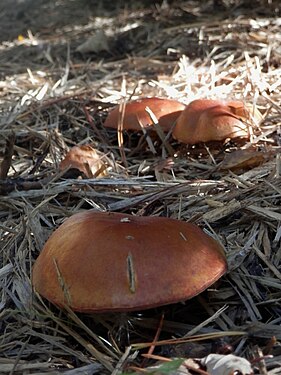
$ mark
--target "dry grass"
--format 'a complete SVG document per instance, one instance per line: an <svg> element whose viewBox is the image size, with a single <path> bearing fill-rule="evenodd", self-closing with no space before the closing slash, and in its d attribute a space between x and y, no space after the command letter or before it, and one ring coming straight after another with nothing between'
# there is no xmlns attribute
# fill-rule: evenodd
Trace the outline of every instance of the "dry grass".
<svg viewBox="0 0 281 375"><path fill-rule="evenodd" d="M253 358L257 345L265 355L273 354L264 361L269 374L280 373L281 309L281 249L280 244L281 230L280 129L281 77L280 20L276 4L263 6L259 1L255 10L236 5L212 13L212 2L188 1L165 7L158 5L145 8L106 10L107 18L95 18L94 13L84 24L73 26L67 25L60 28L59 17L53 29L45 28L1 44L0 121L1 178L0 183L0 249L1 313L0 372L4 374L116 374L128 365L140 366L149 364L141 357L153 344L158 354L166 356L202 356L231 344L236 354ZM60 311L33 294L30 281L31 267L51 232L69 215L90 208L133 213L139 215L160 215L195 222L220 241L225 247L230 266L228 273L217 286L190 301L141 313L87 316L69 311ZM168 143L176 152L172 158L160 140L154 142L155 156L144 138L125 135L121 145L114 131L105 130L102 125L108 109L123 100L148 95L176 98L185 103L200 97L240 99L259 108L265 117L261 126L254 129L250 142L203 145L185 148L170 138ZM77 144L90 144L104 154L108 167L108 177L99 179L65 178L57 166L69 148ZM219 167L225 153L253 147L270 155L261 165L245 170L224 170ZM81 55L74 50L100 27L104 29L111 50ZM164 318L159 340L154 340L163 313ZM74 19L75 11L64 16Z"/></svg>

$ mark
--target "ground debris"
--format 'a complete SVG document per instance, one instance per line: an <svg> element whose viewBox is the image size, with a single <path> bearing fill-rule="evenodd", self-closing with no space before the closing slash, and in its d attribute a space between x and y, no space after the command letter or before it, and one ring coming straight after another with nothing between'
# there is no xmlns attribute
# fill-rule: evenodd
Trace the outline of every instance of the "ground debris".
<svg viewBox="0 0 281 375"><path fill-rule="evenodd" d="M155 364L155 359L142 357L146 349L172 359L175 345L180 353L189 348L182 340L200 344L201 355L216 354L226 346L238 356L244 357L256 344L265 353L271 340L270 354L274 357L264 359L263 371L273 374L280 372L281 228L280 200L281 196L280 134L281 96L280 3L274 0L206 1L152 1L121 2L75 0L69 1L38 0L34 1L2 0L0 7L0 108L0 279L1 349L0 370L4 373L65 374L117 374L131 368L144 368ZM195 223L219 241L225 249L229 265L228 273L207 291L189 301L159 309L137 313L89 316L61 310L49 305L31 290L31 268L47 238L69 215L89 209L100 211L114 211L146 216L164 216ZM249 129L251 139L192 145L181 145L168 134L123 131L105 128L103 124L110 109L117 105L128 101L151 96L174 99L186 104L197 98L242 100L262 112L262 121ZM97 170L92 171L87 160L82 172L66 175L58 168L68 149L89 145L102 159ZM100 29L107 39L80 53L84 42L89 42ZM157 331L159 343L154 339Z"/></svg>

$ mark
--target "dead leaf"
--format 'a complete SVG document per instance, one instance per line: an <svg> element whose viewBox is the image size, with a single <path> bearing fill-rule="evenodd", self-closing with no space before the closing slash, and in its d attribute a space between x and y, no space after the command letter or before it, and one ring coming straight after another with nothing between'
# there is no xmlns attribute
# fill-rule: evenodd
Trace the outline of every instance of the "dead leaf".
<svg viewBox="0 0 281 375"><path fill-rule="evenodd" d="M211 354L198 361L207 368L207 372L211 375L231 375L237 372L241 373L243 375L252 374L253 370L249 361L244 358L236 356L232 354L226 355L215 354Z"/></svg>
<svg viewBox="0 0 281 375"><path fill-rule="evenodd" d="M252 149L243 149L241 150L237 150L231 153L225 155L225 157L220 166L220 170L226 170L231 169L229 170L242 169L248 169L253 168L259 165L268 160L270 156L269 153L259 151Z"/></svg>
<svg viewBox="0 0 281 375"><path fill-rule="evenodd" d="M64 159L60 162L59 169L62 171L68 169L77 169L84 174L88 178L98 177L102 177L106 175L106 165L102 160L100 156L95 149L88 145L84 145L80 146L76 146L71 149L66 155Z"/></svg>
<svg viewBox="0 0 281 375"><path fill-rule="evenodd" d="M110 50L108 42L108 38L104 32L103 30L98 30L95 34L91 36L84 42L76 48L76 51L82 53L89 53L94 52L92 53L97 53L101 51L108 51Z"/></svg>

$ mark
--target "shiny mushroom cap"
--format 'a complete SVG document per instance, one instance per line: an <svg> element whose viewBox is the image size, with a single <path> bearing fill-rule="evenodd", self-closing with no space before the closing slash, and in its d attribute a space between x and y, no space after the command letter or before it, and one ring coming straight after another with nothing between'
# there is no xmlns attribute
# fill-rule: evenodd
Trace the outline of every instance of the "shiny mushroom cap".
<svg viewBox="0 0 281 375"><path fill-rule="evenodd" d="M198 99L190 103L181 114L178 119L175 127L173 131L173 137L179 141L188 144L194 144L202 142L217 141L221 141L227 138L249 138L249 127L261 121L262 117L259 111L250 105L244 105L243 102L237 101L229 101L229 102L218 100Z"/></svg>
<svg viewBox="0 0 281 375"><path fill-rule="evenodd" d="M184 104L172 99L163 99L155 97L151 98L145 98L128 102L126 104L124 116L123 129L127 130L140 131L142 127L152 127L153 122L149 114L145 109L149 107L157 119L164 132L168 132L178 117L185 107ZM120 106L118 105L110 111L105 121L104 126L107 127L117 129L120 113Z"/></svg>
<svg viewBox="0 0 281 375"><path fill-rule="evenodd" d="M118 213L102 213L91 211L75 214L64 222L51 236L34 264L32 278L34 289L45 298L57 305L62 307L66 304L74 310L84 312L128 311L145 309L186 300L200 293L217 280L226 272L227 266L223 249L219 244L195 225L177 220L159 217L140 217Z"/></svg>

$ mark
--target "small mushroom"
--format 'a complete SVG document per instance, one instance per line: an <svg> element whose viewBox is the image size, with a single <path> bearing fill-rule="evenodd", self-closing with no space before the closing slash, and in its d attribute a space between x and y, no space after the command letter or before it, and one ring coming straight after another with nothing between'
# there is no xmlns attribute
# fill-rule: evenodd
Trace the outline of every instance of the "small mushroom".
<svg viewBox="0 0 281 375"><path fill-rule="evenodd" d="M126 104L123 125L123 129L127 130L140 131L142 127L150 127L154 124L146 109L147 106L153 112L164 132L168 132L178 117L185 107L185 105L175 100L154 97L152 98L145 98L128 102ZM116 129L118 128L118 122L120 114L120 106L118 105L110 111L103 126Z"/></svg>
<svg viewBox="0 0 281 375"><path fill-rule="evenodd" d="M82 145L80 146L76 146L72 147L70 151L66 155L64 159L60 162L59 167L61 171L69 169L74 169L78 170L83 173L86 177L90 178L95 177L102 177L107 175L106 170L106 166L102 159L102 156L98 154L98 152L89 145Z"/></svg>
<svg viewBox="0 0 281 375"><path fill-rule="evenodd" d="M202 142L217 141L221 141L230 138L248 138L250 133L249 131L249 127L262 120L262 116L258 110L253 108L251 105L244 105L243 102L237 101L226 101L216 100L200 99L191 102L180 115L173 131L173 137L179 141L188 144L194 144Z"/></svg>
<svg viewBox="0 0 281 375"><path fill-rule="evenodd" d="M140 217L119 213L103 213L91 210L72 215L49 238L34 265L32 277L33 286L36 291L51 302L61 307L67 305L76 311L85 312L128 311L145 309L186 300L200 293L217 280L226 272L227 266L225 255L221 245L194 224L162 217Z"/></svg>

